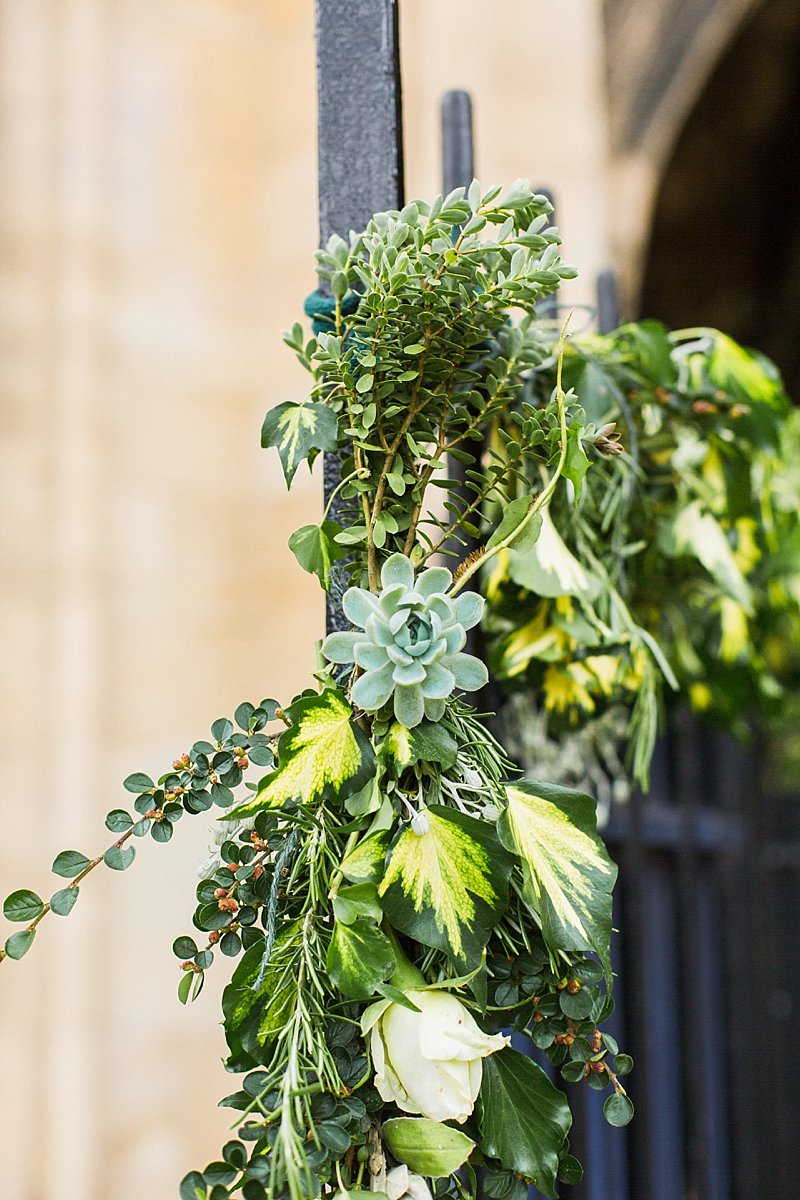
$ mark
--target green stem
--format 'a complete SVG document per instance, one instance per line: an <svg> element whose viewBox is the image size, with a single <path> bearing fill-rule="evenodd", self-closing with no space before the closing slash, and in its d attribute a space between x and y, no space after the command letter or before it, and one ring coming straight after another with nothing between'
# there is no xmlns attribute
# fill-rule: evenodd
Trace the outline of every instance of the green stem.
<svg viewBox="0 0 800 1200"><path fill-rule="evenodd" d="M566 464L567 450L566 399L562 386L562 376L564 341L569 315L561 332L558 351L558 363L556 391L556 400L558 407L560 434L560 452L556 468L547 485L532 501L530 508L521 522L503 539L487 550L465 569L452 588L449 595L456 595L465 585L485 564L502 551L509 548L535 517L550 501Z"/></svg>

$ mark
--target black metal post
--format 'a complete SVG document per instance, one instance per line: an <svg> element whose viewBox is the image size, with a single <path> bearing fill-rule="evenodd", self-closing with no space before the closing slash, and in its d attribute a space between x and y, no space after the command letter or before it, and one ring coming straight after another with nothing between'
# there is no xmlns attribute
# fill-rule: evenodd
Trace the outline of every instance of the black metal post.
<svg viewBox="0 0 800 1200"><path fill-rule="evenodd" d="M373 212L401 207L403 200L403 163L401 95L398 25L398 0L316 0L318 119L318 161L320 240L323 245L334 232L346 237L350 229L363 229ZM327 627L330 631L346 627L339 600L340 590L334 579L327 607ZM341 477L339 457L326 455L324 466L324 490L326 502ZM336 517L336 500L331 515Z"/></svg>
<svg viewBox="0 0 800 1200"><path fill-rule="evenodd" d="M611 269L605 269L599 273L596 283L597 311L597 317L598 331L603 334L610 332L618 326L620 321L620 312L617 279L615 271Z"/></svg>
<svg viewBox="0 0 800 1200"><path fill-rule="evenodd" d="M474 148L472 102L468 92L460 90L453 90L445 93L442 99L441 112L442 184L445 195L457 187L468 187L474 175Z"/></svg>

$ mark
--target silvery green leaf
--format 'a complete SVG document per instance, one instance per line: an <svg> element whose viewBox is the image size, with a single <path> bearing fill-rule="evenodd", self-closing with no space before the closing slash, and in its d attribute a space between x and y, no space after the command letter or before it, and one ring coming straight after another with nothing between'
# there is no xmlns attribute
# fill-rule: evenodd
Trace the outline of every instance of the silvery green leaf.
<svg viewBox="0 0 800 1200"><path fill-rule="evenodd" d="M385 561L381 571L381 582L384 589L401 584L404 589L411 590L414 586L414 570L410 560L407 556L400 554L394 554Z"/></svg>
<svg viewBox="0 0 800 1200"><path fill-rule="evenodd" d="M348 664L354 662L355 646L359 639L363 639L363 634L356 632L340 631L328 635L322 643L321 651L324 657L330 662L340 664Z"/></svg>
<svg viewBox="0 0 800 1200"><path fill-rule="evenodd" d="M367 671L356 680L352 690L353 703L368 712L375 712L388 702L394 688L393 664L389 663L378 670Z"/></svg>
<svg viewBox="0 0 800 1200"><path fill-rule="evenodd" d="M488 679L488 672L485 664L475 657L464 653L459 653L447 656L443 665L454 674L456 687L468 691L476 691L486 686Z"/></svg>
<svg viewBox="0 0 800 1200"><path fill-rule="evenodd" d="M419 575L414 586L414 590L419 596L427 598L437 593L446 593L452 584L452 573L445 567L433 567L425 570Z"/></svg>
<svg viewBox="0 0 800 1200"><path fill-rule="evenodd" d="M397 720L402 724L410 728L419 724L425 714L424 694L419 684L406 685L400 684L394 688L394 710Z"/></svg>
<svg viewBox="0 0 800 1200"><path fill-rule="evenodd" d="M458 596L455 601L455 618L466 630L474 627L480 623L484 606L484 599L478 592L466 591Z"/></svg>
<svg viewBox="0 0 800 1200"><path fill-rule="evenodd" d="M371 593L362 588L352 587L345 592L342 601L343 612L352 625L364 628L369 617L377 610L377 600Z"/></svg>

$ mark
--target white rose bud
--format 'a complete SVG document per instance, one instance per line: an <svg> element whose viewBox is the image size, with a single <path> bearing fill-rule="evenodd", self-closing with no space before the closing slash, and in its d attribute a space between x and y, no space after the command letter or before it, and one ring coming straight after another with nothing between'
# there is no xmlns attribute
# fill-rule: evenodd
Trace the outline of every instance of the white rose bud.
<svg viewBox="0 0 800 1200"><path fill-rule="evenodd" d="M442 990L408 990L406 995L421 1010L417 1013L396 1003L375 1005L364 1014L364 1033L370 1033L370 1047L377 1089L384 1101L393 1101L405 1112L421 1115L438 1122L454 1120L462 1124L472 1112L482 1081L482 1059L510 1044L502 1034L488 1035L481 1031L471 1014L456 997Z"/></svg>

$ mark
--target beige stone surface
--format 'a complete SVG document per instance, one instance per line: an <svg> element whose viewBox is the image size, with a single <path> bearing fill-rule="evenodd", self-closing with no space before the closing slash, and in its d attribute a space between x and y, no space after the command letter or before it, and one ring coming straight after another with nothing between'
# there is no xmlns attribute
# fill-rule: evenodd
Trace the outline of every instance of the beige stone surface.
<svg viewBox="0 0 800 1200"><path fill-rule="evenodd" d="M319 482L301 474L287 499L275 457L258 449L258 430L266 406L303 394L304 378L280 342L311 286L316 230L312 0L0 0L0 615L1 893L25 885L50 894L49 862L65 846L93 852L104 845L103 815L125 800L118 782L133 769L157 773L242 698L287 697L306 684L324 609L315 581L301 575L285 545L288 533L319 511ZM186 1011L177 1004L172 938L190 927L195 868L207 840L203 818L184 819L169 847L139 843L139 862L126 876L95 872L68 922L51 916L26 960L0 966L0 1196L11 1200L169 1200L182 1174L216 1157L229 1121L214 1105L232 1084L223 1071L217 1000L226 965L218 964L200 1001ZM466 87L475 94L480 175L486 183L525 176L556 189L567 257L584 272L564 300L592 303L594 274L610 257L600 0L470 0L406 0L402 25L409 194L438 189L438 102L445 87Z"/></svg>

